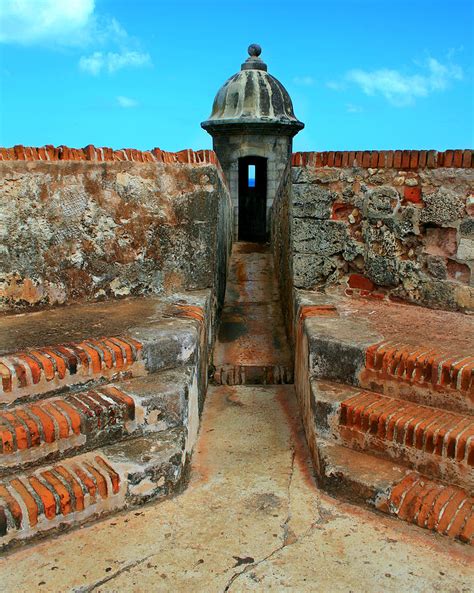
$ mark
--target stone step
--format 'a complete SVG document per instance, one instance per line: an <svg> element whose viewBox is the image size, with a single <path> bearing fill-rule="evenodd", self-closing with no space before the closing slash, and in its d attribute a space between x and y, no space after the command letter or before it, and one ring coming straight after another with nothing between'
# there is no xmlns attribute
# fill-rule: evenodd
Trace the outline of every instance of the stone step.
<svg viewBox="0 0 474 593"><path fill-rule="evenodd" d="M143 299L139 302L132 301L122 314L123 304L114 304L120 322L114 322L114 311L110 304L97 309L103 317L101 322L94 322L93 314L97 304L68 307L68 321L64 324L64 315L59 317L57 311L28 314L19 319L15 316L3 318L0 323L0 330L15 337L10 340L3 340L3 353L0 357L0 407L10 405L18 400L26 401L79 385L89 384L93 386L123 378L141 376L164 369L193 364L200 366L203 386L207 380L204 369L207 362L209 311L208 293L201 298L193 297L200 304L186 303L183 298L179 303ZM121 329L120 333L97 336L97 329ZM34 332L28 333L25 322L30 315ZM45 343L40 341L45 334L59 340ZM7 350L19 344L20 350ZM79 340L72 340L70 336L82 336Z"/></svg>
<svg viewBox="0 0 474 593"><path fill-rule="evenodd" d="M474 490L474 417L425 406L336 383L311 380L311 393L317 436L355 450L370 452L376 456L394 460L435 479L440 479L470 490Z"/></svg>
<svg viewBox="0 0 474 593"><path fill-rule="evenodd" d="M16 542L26 541L45 533L78 525L97 517L169 495L176 491L182 481L186 458L185 444L186 436L184 428L174 428L165 431L105 446L95 451L67 459L55 465L47 465L33 471L4 480L0 485L0 546L4 548Z"/></svg>
<svg viewBox="0 0 474 593"><path fill-rule="evenodd" d="M187 427L198 422L198 396L194 370L190 367L159 372L145 377L68 394L52 397L12 408L0 410L0 475L21 471L35 464L49 462L60 457L90 450L107 443L149 432L156 432L183 425ZM194 413L195 418L189 419L189 413Z"/></svg>
<svg viewBox="0 0 474 593"><path fill-rule="evenodd" d="M412 306L360 301L334 296L303 292L298 294L296 333L296 348L302 350L302 341L306 341L307 362L298 360L298 365L307 365L307 373L312 377L354 385L389 396L443 409L472 415L474 410L474 321L465 315L427 310Z"/></svg>
<svg viewBox="0 0 474 593"><path fill-rule="evenodd" d="M412 524L461 541L468 544L474 545L474 497L464 489L430 478L387 460L375 458L371 455L351 450L323 439L317 439L317 455L318 479L321 485L331 493L350 501L362 504Z"/></svg>
<svg viewBox="0 0 474 593"><path fill-rule="evenodd" d="M270 366L258 365L235 365L227 364L215 368L213 375L213 384L218 385L266 385L289 384L293 384L293 370L291 367L279 365Z"/></svg>

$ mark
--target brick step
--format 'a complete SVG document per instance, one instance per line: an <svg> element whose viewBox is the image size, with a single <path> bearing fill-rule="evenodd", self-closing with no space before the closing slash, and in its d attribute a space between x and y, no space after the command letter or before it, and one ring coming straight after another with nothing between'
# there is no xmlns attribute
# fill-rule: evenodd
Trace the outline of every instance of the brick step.
<svg viewBox="0 0 474 593"><path fill-rule="evenodd" d="M145 377L45 399L12 408L0 410L0 475L21 471L35 464L93 449L104 444L150 432L154 432L189 424L188 414L190 407L194 407L196 416L198 399L194 369L185 368L162 371Z"/></svg>
<svg viewBox="0 0 474 593"><path fill-rule="evenodd" d="M359 376L359 384L372 390L418 402L441 407L455 411L462 411L474 414L474 352L453 354L430 345L423 344L416 347L388 341L383 341L366 348L365 365Z"/></svg>
<svg viewBox="0 0 474 593"><path fill-rule="evenodd" d="M26 541L45 533L80 524L103 515L169 495L177 490L182 480L186 459L185 443L186 437L185 428L174 428L162 432L105 446L95 451L70 458L54 465L48 465L0 483L0 548L16 542Z"/></svg>
<svg viewBox="0 0 474 593"><path fill-rule="evenodd" d="M474 489L474 417L421 405L336 383L311 380L311 395L317 435L341 445L360 451L367 451L377 456L392 459L431 477L444 480L470 490Z"/></svg>
<svg viewBox="0 0 474 593"><path fill-rule="evenodd" d="M415 324L433 328L433 332L443 333L443 324L440 313L407 306L397 315L397 307L390 307L377 303L361 303L314 293L303 293L299 295L296 331L296 348L306 352L307 362L299 361L300 365L307 365L307 374L315 378L349 384L389 396L464 414L474 415L474 347L471 337L474 333L471 320L464 315L442 312L450 319L445 321L454 327L465 326L464 332L459 338L459 347L453 337L444 344L431 341L407 324L402 325L405 316Z"/></svg>
<svg viewBox="0 0 474 593"><path fill-rule="evenodd" d="M293 384L293 371L290 367L279 365L270 366L256 365L252 366L248 365L234 365L229 364L218 366L213 373L213 383L216 385L262 385Z"/></svg>
<svg viewBox="0 0 474 593"><path fill-rule="evenodd" d="M193 363L204 365L207 359L207 327L205 321L205 309L201 306L182 304L160 304L161 310L140 326L136 326L136 320L132 319L127 325L127 333L83 340L74 342L65 340L51 345L26 347L20 351L0 356L0 407L9 405L19 400L27 401L69 388L87 384L94 386L114 380L145 375L161 369L173 368ZM8 317L1 321L8 331ZM67 328L59 333L63 335L68 333ZM48 318L44 322L46 327Z"/></svg>
<svg viewBox="0 0 474 593"><path fill-rule="evenodd" d="M474 546L474 498L464 489L430 478L387 460L375 458L371 455L348 449L320 438L317 442L317 456L318 478L321 485L332 494L377 510L407 522Z"/></svg>

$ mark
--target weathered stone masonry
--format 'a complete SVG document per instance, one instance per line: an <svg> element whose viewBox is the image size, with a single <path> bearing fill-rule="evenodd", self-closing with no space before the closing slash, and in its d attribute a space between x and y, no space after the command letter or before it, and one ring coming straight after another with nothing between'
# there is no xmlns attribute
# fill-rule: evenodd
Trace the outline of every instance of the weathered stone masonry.
<svg viewBox="0 0 474 593"><path fill-rule="evenodd" d="M150 152L88 147L81 149L45 147L36 149L18 146L0 150L0 189L3 215L2 236L1 292L4 310L45 306L128 296L170 293L180 290L214 288L219 300L223 299L226 262L230 246L230 203L226 186L214 154L210 151L167 153L156 149Z"/></svg>
<svg viewBox="0 0 474 593"><path fill-rule="evenodd" d="M288 211L291 221L291 233L284 232L285 215L274 218L274 241L278 252L289 254L291 270L287 270L296 288L311 289L342 287L349 294L356 293L383 299L398 299L435 308L468 311L474 309L474 183L473 150L455 151L389 151L297 153L292 156L292 184L283 184L275 211ZM289 283L283 279L280 283L284 286Z"/></svg>
<svg viewBox="0 0 474 593"><path fill-rule="evenodd" d="M0 548L87 521L92 518L176 493L184 484L187 464L196 440L207 387L208 364L220 308L223 302L231 243L232 214L229 192L214 153L209 151L169 153L156 149L150 152L88 147L83 149L18 147L0 150L0 189L2 204L2 238L1 285L2 309L0 343ZM15 314L33 310L31 315Z"/></svg>

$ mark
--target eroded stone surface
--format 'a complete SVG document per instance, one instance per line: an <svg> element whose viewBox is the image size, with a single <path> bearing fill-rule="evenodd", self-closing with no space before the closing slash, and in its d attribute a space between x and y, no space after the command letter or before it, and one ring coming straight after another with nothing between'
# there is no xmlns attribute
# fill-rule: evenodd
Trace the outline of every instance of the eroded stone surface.
<svg viewBox="0 0 474 593"><path fill-rule="evenodd" d="M349 294L360 291L375 292L378 298L396 298L435 308L469 311L474 308L473 271L474 249L472 239L472 220L468 215L474 181L472 169L426 169L422 167L408 171L398 170L396 166L376 169L365 166L323 167L313 163L292 168L292 183L282 182L274 204L273 235L276 256L283 254L288 263L282 262L280 284L286 299L286 285L291 284L300 289L321 289L336 285L348 290ZM368 289L354 286L353 275L363 275L372 286Z"/></svg>
<svg viewBox="0 0 474 593"><path fill-rule="evenodd" d="M3 260L0 278L1 310L28 309L75 302L92 301L129 296L170 293L184 289L214 288L219 296L223 296L227 255L229 250L231 217L229 194L219 169L214 165L199 165L140 162L8 161L0 163L0 193L5 229Z"/></svg>
<svg viewBox="0 0 474 593"><path fill-rule="evenodd" d="M295 406L292 387L274 387L230 387L211 388L206 405L188 490L173 499L114 517L43 543L11 553L0 560L0 574L5 590L18 591L27 590L55 592L178 591L242 592L247 591L336 591L393 592L470 591L472 551L457 543L444 540L401 523L334 500L317 489L314 483Z"/></svg>

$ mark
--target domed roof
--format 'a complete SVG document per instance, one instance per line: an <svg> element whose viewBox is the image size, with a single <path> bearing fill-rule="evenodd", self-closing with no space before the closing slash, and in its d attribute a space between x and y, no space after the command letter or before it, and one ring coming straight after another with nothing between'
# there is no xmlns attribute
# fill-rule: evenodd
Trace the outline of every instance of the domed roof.
<svg viewBox="0 0 474 593"><path fill-rule="evenodd" d="M277 126L281 129L288 128L287 133L295 134L305 126L294 116L292 101L287 91L281 83L267 72L267 66L259 57L261 50L260 46L254 44L248 47L249 58L241 65L241 71L227 80L217 93L209 119L201 124L203 128L210 132L217 131L223 126L232 126L236 124L253 126L259 123L259 130L264 125Z"/></svg>

